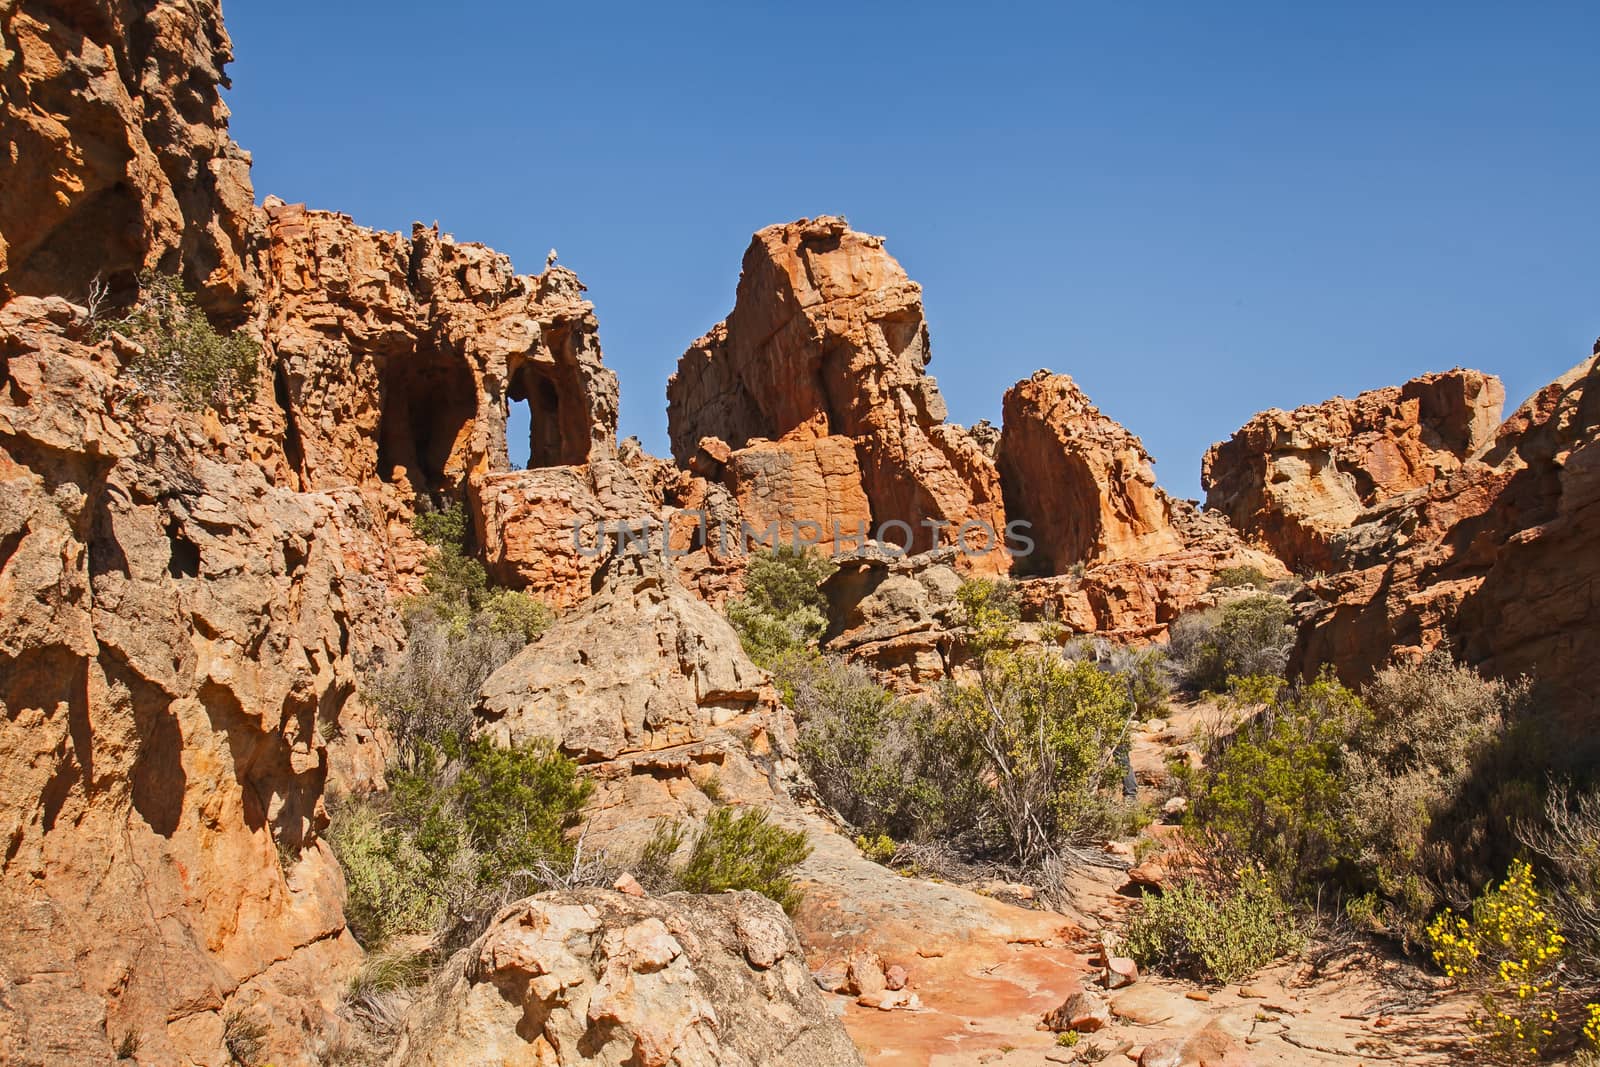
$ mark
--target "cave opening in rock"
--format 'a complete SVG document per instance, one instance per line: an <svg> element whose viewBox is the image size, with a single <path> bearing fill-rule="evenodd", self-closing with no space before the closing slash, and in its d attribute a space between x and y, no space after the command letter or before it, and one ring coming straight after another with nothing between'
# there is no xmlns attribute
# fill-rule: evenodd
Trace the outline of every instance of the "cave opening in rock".
<svg viewBox="0 0 1600 1067"><path fill-rule="evenodd" d="M381 405L378 464L380 477L389 482L408 481L413 492L437 498L454 494L465 471L460 452L465 446L476 411L476 384L464 359L454 353L418 351L406 357L392 358L386 363L381 381Z"/></svg>
<svg viewBox="0 0 1600 1067"><path fill-rule="evenodd" d="M570 424L574 413L565 410L562 400L562 391L554 377L552 369L532 363L524 363L511 374L508 390L507 440L509 456L513 467L530 469L583 463L586 459L586 443Z"/></svg>

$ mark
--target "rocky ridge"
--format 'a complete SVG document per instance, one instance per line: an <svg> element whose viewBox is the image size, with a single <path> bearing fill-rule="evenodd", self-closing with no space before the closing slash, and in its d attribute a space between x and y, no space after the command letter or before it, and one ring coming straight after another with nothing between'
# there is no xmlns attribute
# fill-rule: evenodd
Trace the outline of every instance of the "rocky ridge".
<svg viewBox="0 0 1600 1067"><path fill-rule="evenodd" d="M1342 566L1334 541L1368 509L1449 476L1491 443L1500 421L1505 392L1498 378L1475 371L1458 369L1419 377L1404 384L1363 393L1352 400L1341 397L1290 412L1274 409L1257 415L1227 441L1213 446L1202 460L1202 479L1209 507L1222 513L1253 543L1268 549L1300 573L1329 572Z"/></svg>

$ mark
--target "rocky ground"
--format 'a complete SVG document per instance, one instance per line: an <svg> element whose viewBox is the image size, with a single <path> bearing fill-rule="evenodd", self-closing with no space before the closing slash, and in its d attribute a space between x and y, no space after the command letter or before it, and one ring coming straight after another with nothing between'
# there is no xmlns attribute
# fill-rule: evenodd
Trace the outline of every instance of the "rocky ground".
<svg viewBox="0 0 1600 1067"><path fill-rule="evenodd" d="M1462 1028L1470 1004L1439 979L1369 939L1356 936L1315 938L1302 956L1273 966L1239 984L1200 983L1144 974L1122 989L1105 990L1099 965L1101 937L1114 936L1138 898L1128 873L1137 840L1110 843L1103 859L1077 864L1066 878L1061 912L1020 909L995 898L1031 894L1029 886L978 885L1003 928L940 937L933 923L909 923L898 931L873 921L874 945L886 967L903 967L917 1006L887 1011L864 1005L846 991L832 994L833 1005L869 1064L887 1067L952 1067L969 1064L1137 1063L1144 1067L1197 1063L1220 1065L1455 1064L1465 1053ZM1217 728L1227 714L1211 703L1173 705L1170 715L1138 733L1132 754L1144 801L1166 800L1164 765L1169 753L1194 747L1205 731ZM1066 1046L1041 1020L1081 992L1104 1005L1089 1012L1103 1023ZM892 874L905 884L899 895L922 904L930 894L952 900L965 895L953 887ZM808 944L813 967L826 985L852 960L846 946L831 954ZM906 939L896 952L877 947L901 932ZM1141 837L1170 837L1172 828L1157 825ZM875 900L895 893L891 884L870 895Z"/></svg>

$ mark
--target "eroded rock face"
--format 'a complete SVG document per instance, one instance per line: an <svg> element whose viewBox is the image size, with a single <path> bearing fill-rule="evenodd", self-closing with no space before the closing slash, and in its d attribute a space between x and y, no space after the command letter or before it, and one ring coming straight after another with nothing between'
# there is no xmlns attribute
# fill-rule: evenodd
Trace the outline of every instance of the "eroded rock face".
<svg viewBox="0 0 1600 1067"><path fill-rule="evenodd" d="M142 267L182 273L212 312L241 317L258 283L248 254L254 227L249 157L231 140L220 92L232 51L216 0L155 4L126 0L29 0L0 8L0 134L10 148L0 158L0 303L15 294L58 295L85 301L97 276L124 292Z"/></svg>
<svg viewBox="0 0 1600 1067"><path fill-rule="evenodd" d="M276 1061L304 1062L309 1030L328 1023L338 976L360 954L343 926L342 877L325 840L322 794L331 766L326 738L349 719L358 677L372 650L393 645L400 629L388 603L386 575L362 567L385 559L381 530L351 488L304 492L273 485L251 458L272 409L251 409L240 428L135 399L116 375L126 350L84 344L82 311L62 301L19 298L0 310L0 760L7 852L0 883L0 907L15 918L0 939L0 1059L13 1064L108 1063L123 1035L134 1034L150 1062L222 1063L224 1016L256 1011L273 1023L266 1048Z"/></svg>
<svg viewBox="0 0 1600 1067"><path fill-rule="evenodd" d="M953 543L963 522L980 522L1003 533L1005 520L997 470L982 444L964 429L945 422L946 408L933 379L924 373L931 354L919 288L884 249L882 239L852 231L841 218L823 217L761 229L745 255L734 311L686 352L668 386L669 424L673 453L680 465L691 466L704 438L724 442L732 455L722 462L739 502L754 517L778 519L786 540L800 519L830 526L837 515L847 531L866 505L874 528L893 519L909 524L913 552ZM985 556L963 556L963 567L987 573L1003 573L1009 561L1002 550ZM888 536L900 543L906 531L895 529ZM922 524L926 521L947 524L938 531Z"/></svg>
<svg viewBox="0 0 1600 1067"><path fill-rule="evenodd" d="M1187 501L1169 501L1174 531L1181 543L1181 548L1149 559L1112 559L1056 576L1023 579L1016 586L1025 619L1049 619L1073 634L1093 634L1133 644L1164 638L1171 623L1184 613L1218 603L1218 594L1212 587L1220 571L1231 568L1252 568L1271 580L1289 577L1286 567L1273 555L1246 545L1224 518L1213 512L1203 512Z"/></svg>
<svg viewBox="0 0 1600 1067"><path fill-rule="evenodd" d="M1284 412L1276 409L1257 415L1228 441L1211 447L1203 461L1202 481L1207 493L1207 506L1223 512L1250 541L1271 550L1299 573L1331 571L1340 565L1331 546L1335 536L1355 523L1364 510L1448 476L1491 442L1500 420L1505 391L1497 377L1459 369L1420 377L1405 384Z"/></svg>
<svg viewBox="0 0 1600 1067"><path fill-rule="evenodd" d="M599 890L545 894L508 906L464 956L454 981L440 984L436 998L411 1012L392 1067L499 1067L506 1064L550 1065L597 1064L633 1067L759 1067L780 1063L851 1067L865 1062L811 980L804 955L781 908L763 897L745 892L706 896L678 894L652 899Z"/></svg>
<svg viewBox="0 0 1600 1067"><path fill-rule="evenodd" d="M703 813L712 803L699 789L715 776L719 796L766 802L775 797L773 780L793 776L793 724L765 673L748 661L727 619L683 588L656 552L630 549L612 554L596 577L597 591L499 670L484 685L482 708L486 732L507 744L538 738L550 740L588 769L600 788L591 829L602 837L621 827L644 828L655 814Z"/></svg>
<svg viewBox="0 0 1600 1067"><path fill-rule="evenodd" d="M871 547L836 559L837 569L822 586L829 603L829 627L822 640L826 650L868 667L881 682L904 694L925 694L948 675L957 640L959 605L956 597L962 578L955 566L956 549L947 548L912 556L896 557L880 549Z"/></svg>
<svg viewBox="0 0 1600 1067"><path fill-rule="evenodd" d="M1075 564L1117 560L1144 560L1182 549L1183 543L1173 527L1170 500L1156 484L1151 462L1138 437L1100 412L1070 378L1041 371L1007 391L1003 401L1004 429L999 442L999 459L1008 516L1032 523L1030 534L1038 546L1024 566L1034 574L1060 574Z"/></svg>
<svg viewBox="0 0 1600 1067"><path fill-rule="evenodd" d="M1600 638L1600 552L1600 380L1600 348L1596 355L1541 390L1503 424L1487 449L1449 474L1366 512L1334 541L1334 550L1350 569L1310 584L1316 599L1301 633L1294 661L1305 672L1332 662L1348 680L1361 680L1396 655L1418 654L1448 640L1459 657L1500 677L1532 675L1549 705L1592 727L1595 712L1589 652Z"/></svg>
<svg viewBox="0 0 1600 1067"><path fill-rule="evenodd" d="M507 257L477 244L462 244L418 224L409 239L356 226L348 217L269 199L265 211L269 239L263 332L279 363L282 400L290 410L303 474L309 484L383 481L403 495L458 493L469 475L509 469L505 432L508 403L526 399L532 407L530 467L574 466L614 455L618 392L615 377L600 361L596 319L574 274L558 266L537 277L516 275Z"/></svg>

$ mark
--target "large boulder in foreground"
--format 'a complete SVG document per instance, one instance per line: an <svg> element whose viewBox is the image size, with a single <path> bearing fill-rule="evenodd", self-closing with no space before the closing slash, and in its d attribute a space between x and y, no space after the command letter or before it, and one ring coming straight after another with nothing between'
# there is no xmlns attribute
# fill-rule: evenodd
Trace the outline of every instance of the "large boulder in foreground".
<svg viewBox="0 0 1600 1067"><path fill-rule="evenodd" d="M1314 597L1294 659L1304 672L1332 662L1347 679L1359 680L1399 655L1415 655L1447 642L1462 659L1500 677L1532 676L1542 689L1541 705L1577 717L1585 737L1597 720L1590 655L1600 641L1600 400L1600 348L1598 353L1538 392L1503 424L1487 449L1451 474L1367 512L1334 542L1350 569L1310 584Z"/></svg>
<svg viewBox="0 0 1600 1067"><path fill-rule="evenodd" d="M435 996L411 1012L390 1067L555 1067L582 1063L618 1067L759 1067L800 1063L810 1067L857 1067L865 1062L813 982L792 926L776 904L749 891L707 896L676 894L651 900L598 889L546 894L515 903L502 910L482 937L453 963L455 974L435 984Z"/></svg>
<svg viewBox="0 0 1600 1067"><path fill-rule="evenodd" d="M488 678L482 694L483 731L507 745L534 739L549 740L582 765L599 787L590 826L599 841L646 833L656 815L702 814L713 805L702 789L727 799L768 804L775 796L772 780L792 775L793 722L766 674L748 660L730 623L683 587L653 546L629 545L614 551L594 577L596 592Z"/></svg>
<svg viewBox="0 0 1600 1067"><path fill-rule="evenodd" d="M1341 397L1290 412L1274 409L1257 415L1227 441L1213 446L1203 459L1202 476L1208 507L1222 512L1253 543L1269 548L1297 572L1333 571L1339 565L1332 542L1368 509L1449 476L1490 443L1500 422L1505 390L1498 378L1476 371L1458 369L1419 377L1402 385L1363 393L1352 400Z"/></svg>

